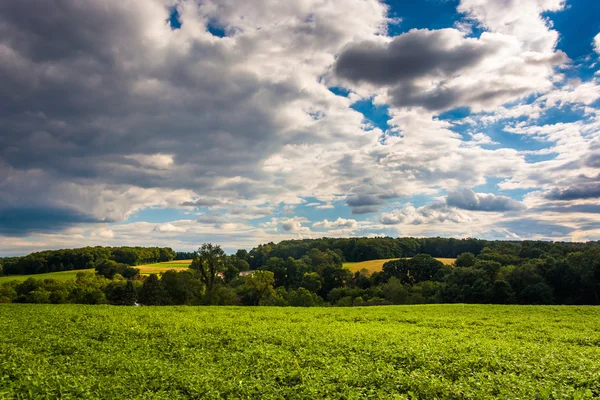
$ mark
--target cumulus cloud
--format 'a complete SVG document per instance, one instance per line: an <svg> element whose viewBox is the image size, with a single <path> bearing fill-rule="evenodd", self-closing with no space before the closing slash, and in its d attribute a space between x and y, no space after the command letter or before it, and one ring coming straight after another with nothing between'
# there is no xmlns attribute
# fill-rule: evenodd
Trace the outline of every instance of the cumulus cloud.
<svg viewBox="0 0 600 400"><path fill-rule="evenodd" d="M400 35L387 42L362 42L349 45L341 53L334 66L334 73L338 78L356 84L365 82L376 87L387 88L388 99L394 106L401 107L419 106L431 111L440 111L462 106L483 109L496 106L551 85L549 78L553 72L552 67L568 61L565 53L549 48L542 48L537 51L524 51L523 42L505 34L485 32L478 38L465 37L465 33L457 29L448 28L437 30L415 29Z"/></svg>
<svg viewBox="0 0 600 400"><path fill-rule="evenodd" d="M382 233L485 235L492 231L489 226L508 216L490 213L480 222L478 212L438 202L419 207L400 207L371 220L366 214L377 212L399 198L433 201L444 187L477 187L491 178L500 180L499 189L537 190L541 194L527 207L538 209L555 186L564 190L591 185L598 175L598 79L568 80L557 69L567 58L555 48L558 36L542 13L564 8L560 0L462 0L458 9L466 18L454 24L461 29L415 30L390 38L385 32L390 7L376 0L304 0L291 4L270 0L243 2L229 0L181 1L145 0L92 2L84 7L76 0L49 2L24 0L0 5L0 168L0 233L4 247L24 249L92 244L159 243L192 250L200 240L219 241L250 247L262 241L310 236L310 225L335 232ZM171 221L166 224L125 222L136 211L148 208L208 208L221 214L196 215L188 221ZM510 209L518 206L499 196L465 193L450 202L470 205L474 195L478 209ZM573 123L540 125L536 119L555 108L581 112L586 118ZM374 124L352 104L358 100L384 107L388 125ZM543 147L528 152L494 134L491 123L500 123L504 130ZM566 212L543 211L544 223L573 226L576 231L554 231L577 239L578 228ZM315 216L328 207L328 221L289 219L286 214L304 203ZM440 111L462 105L472 108L459 130L455 121L438 117ZM330 217L345 203L356 217L357 225ZM183 25L174 31L166 21L172 5L176 5ZM565 199L560 206L593 219L590 207L574 209ZM328 89L337 84L351 90L348 96L337 95ZM207 22L223 29L225 37L212 35ZM466 25L477 26L485 32L474 38ZM508 228L499 228L502 237L511 237ZM115 235L100 232L108 226Z"/></svg>
<svg viewBox="0 0 600 400"><path fill-rule="evenodd" d="M313 223L313 228L326 228L324 229L342 228L353 229L357 227L358 224L356 220L352 219L344 219L338 216L338 220L330 221L327 219Z"/></svg>
<svg viewBox="0 0 600 400"><path fill-rule="evenodd" d="M379 220L382 224L387 225L393 225L398 224L404 222L406 215L405 215L399 210L395 210L393 211L388 213L384 213L380 216Z"/></svg>
<svg viewBox="0 0 600 400"><path fill-rule="evenodd" d="M473 220L470 216L459 210L452 208L441 202L435 202L430 204L419 207L415 207L411 204L407 204L403 208L393 210L387 213L383 213L380 217L379 221L385 225L395 225L399 224L410 225L425 225L445 223L456 224L462 224L469 223Z"/></svg>
<svg viewBox="0 0 600 400"><path fill-rule="evenodd" d="M353 44L344 49L336 61L334 69L337 76L355 82L366 82L378 85L391 85L403 82L410 82L418 78L427 77L435 77L439 78L455 74L474 66L483 61L486 55L496 52L495 47L481 42L476 39L464 39L463 33L455 29L431 30L412 30L393 39L389 43L365 42Z"/></svg>
<svg viewBox="0 0 600 400"><path fill-rule="evenodd" d="M449 206L472 211L501 212L522 210L526 207L521 203L507 196L496 195L489 193L477 193L468 188L463 188L465 189L449 192L446 198L446 204Z"/></svg>
<svg viewBox="0 0 600 400"><path fill-rule="evenodd" d="M593 42L593 46L596 53L600 54L600 33L598 33L594 38Z"/></svg>
<svg viewBox="0 0 600 400"><path fill-rule="evenodd" d="M281 221L281 227L284 232L292 232L311 231L307 227L303 227L301 224L309 221L305 218L301 217L292 217L294 218L285 219Z"/></svg>

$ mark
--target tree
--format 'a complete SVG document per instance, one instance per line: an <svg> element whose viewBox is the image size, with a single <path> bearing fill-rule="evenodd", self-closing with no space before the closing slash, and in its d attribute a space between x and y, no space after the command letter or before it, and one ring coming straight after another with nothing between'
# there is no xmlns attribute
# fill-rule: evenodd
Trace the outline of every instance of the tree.
<svg viewBox="0 0 600 400"><path fill-rule="evenodd" d="M205 243L196 252L190 268L199 272L201 281L206 285L207 295L210 297L217 282L217 279L221 279L216 275L226 269L227 257L219 245L213 245L209 243Z"/></svg>
<svg viewBox="0 0 600 400"><path fill-rule="evenodd" d="M387 283L383 285L383 292L386 300L393 304L405 304L408 302L408 298L409 294L400 280L395 277L391 277Z"/></svg>
<svg viewBox="0 0 600 400"><path fill-rule="evenodd" d="M403 283L413 284L427 280L433 280L437 273L444 267L443 263L439 261L427 254L420 254L410 259L403 259L388 261L383 266L383 272L386 277L396 277Z"/></svg>
<svg viewBox="0 0 600 400"><path fill-rule="evenodd" d="M313 293L318 293L322 286L322 280L318 273L314 272L310 272L304 274L301 284L301 288L302 287Z"/></svg>
<svg viewBox="0 0 600 400"><path fill-rule="evenodd" d="M455 265L458 267L470 267L475 265L476 259L474 254L469 252L467 252L459 255L455 261Z"/></svg>
<svg viewBox="0 0 600 400"><path fill-rule="evenodd" d="M250 295L255 305L262 305L263 302L268 294L274 290L273 285L275 281L273 271L257 270L253 274L246 277L244 281L244 285L247 289L247 295Z"/></svg>
<svg viewBox="0 0 600 400"><path fill-rule="evenodd" d="M147 278L146 278L142 286L139 297L141 304L148 305L166 305L171 303L169 296L156 274L152 274Z"/></svg>

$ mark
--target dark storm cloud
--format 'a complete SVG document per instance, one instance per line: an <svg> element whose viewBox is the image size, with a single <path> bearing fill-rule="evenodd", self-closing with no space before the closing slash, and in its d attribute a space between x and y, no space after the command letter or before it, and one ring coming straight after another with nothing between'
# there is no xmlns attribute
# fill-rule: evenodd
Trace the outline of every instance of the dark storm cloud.
<svg viewBox="0 0 600 400"><path fill-rule="evenodd" d="M491 194L476 193L470 189L466 188L459 191L455 191L449 192L445 202L449 206L472 211L502 212L520 210L526 208L523 204L509 197Z"/></svg>
<svg viewBox="0 0 600 400"><path fill-rule="evenodd" d="M0 235L19 236L27 235L32 232L44 232L51 233L82 223L94 223L105 222L75 210L67 208L5 208L0 210Z"/></svg>
<svg viewBox="0 0 600 400"><path fill-rule="evenodd" d="M450 45L450 41L457 38L451 29L433 31L423 30L414 30L398 36L387 44L368 42L357 43L346 47L335 62L334 69L336 75L356 83L361 82L366 82L378 85L393 85L429 75L441 76L452 74L477 64L483 60L487 54L493 53L494 49L488 46L484 46L475 40L465 41L458 45Z"/></svg>
<svg viewBox="0 0 600 400"><path fill-rule="evenodd" d="M61 185L111 185L118 194L128 187L170 189L187 189L200 193L214 187L221 178L242 177L255 181L266 178L260 163L283 145L280 122L276 121L277 108L304 95L291 83L266 81L256 72L232 68L245 59L243 45L234 51L216 41L173 39L175 34L166 23L170 10L160 2L132 1L81 2L76 0L22 1L0 3L0 183L4 167L8 176L27 175L32 169L43 175L37 184L29 183L26 189L15 179L8 180L0 190L0 202L14 203L14 193L19 191L19 204L39 207L44 198L50 198L50 190ZM172 155L172 165L163 169L145 163L135 155L151 156L155 154ZM243 198L254 198L260 185L240 185L223 189ZM108 210L114 206L95 207L104 196L82 204L85 211ZM194 204L187 202L186 206L208 206L217 204ZM50 210L48 218L56 217Z"/></svg>
<svg viewBox="0 0 600 400"><path fill-rule="evenodd" d="M587 199L600 198L600 184L591 184L587 185L574 186L564 189L554 188L544 195L546 199L553 200L559 200L563 201L583 199Z"/></svg>

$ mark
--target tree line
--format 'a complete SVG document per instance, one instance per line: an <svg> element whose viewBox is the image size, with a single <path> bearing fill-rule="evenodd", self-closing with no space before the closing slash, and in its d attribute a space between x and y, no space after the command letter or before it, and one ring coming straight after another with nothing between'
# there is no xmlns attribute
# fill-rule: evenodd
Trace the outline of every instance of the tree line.
<svg viewBox="0 0 600 400"><path fill-rule="evenodd" d="M100 259L95 264L95 273L79 273L76 280L62 282L51 279L39 280L31 278L23 282L6 282L0 286L0 302L113 304L120 305L140 304L145 305L249 305L304 306L331 305L337 306L438 303L549 304L600 304L600 247L598 242L578 243L484 241L487 245L474 253L468 251L458 254L454 265L445 265L429 254L417 254L385 263L381 272L369 273L364 270L353 273L343 267L346 251L364 247L366 243L379 243L374 252L397 245L398 239L326 239L302 240L262 245L250 251L240 250L234 255L226 255L218 245L205 244L195 252L189 270L168 272L142 277L134 266L111 259ZM475 240L455 241L444 239L424 243L437 251L448 251L449 243L467 247L481 242Z"/></svg>
<svg viewBox="0 0 600 400"><path fill-rule="evenodd" d="M547 254L563 256L571 252L582 251L590 247L599 247L599 242L580 243L576 242L522 241L491 241L471 238L461 239L436 237L422 238L403 237L399 238L386 237L368 238L324 238L317 239L288 240L277 243L272 242L255 247L249 253L249 262L252 269L260 268L271 257L278 257L284 259L291 257L299 260L314 248L322 251L331 250L337 253L347 262L358 262L376 259L407 258L420 254L428 254L434 257L443 258L455 258L460 254L468 252L477 255L487 248L503 253L508 252L513 255L523 258L530 258Z"/></svg>
<svg viewBox="0 0 600 400"><path fill-rule="evenodd" d="M157 262L172 261L176 256L176 252L167 247L105 247L98 246L73 249L50 250L32 253L22 257L10 257L0 258L0 275L24 275L94 268L97 263L107 259L132 266Z"/></svg>

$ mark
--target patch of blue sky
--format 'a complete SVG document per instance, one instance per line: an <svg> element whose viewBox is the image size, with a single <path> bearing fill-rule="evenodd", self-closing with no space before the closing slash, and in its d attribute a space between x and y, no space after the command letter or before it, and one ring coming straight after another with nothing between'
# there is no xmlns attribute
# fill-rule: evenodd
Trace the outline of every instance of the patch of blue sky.
<svg viewBox="0 0 600 400"><path fill-rule="evenodd" d="M546 109L540 116L536 121L536 125L551 125L559 123L570 123L591 118L585 114L583 107L575 107L571 105L566 105L561 107L554 107Z"/></svg>
<svg viewBox="0 0 600 400"><path fill-rule="evenodd" d="M327 88L334 94L338 96L347 97L350 93L350 91L342 87L336 86L332 87Z"/></svg>
<svg viewBox="0 0 600 400"><path fill-rule="evenodd" d="M455 120L464 118L470 115L471 111L469 107L459 107L454 109L443 112L436 117L441 120Z"/></svg>
<svg viewBox="0 0 600 400"><path fill-rule="evenodd" d="M385 133L390 127L387 122L391 119L389 113L389 106L385 105L374 105L371 99L367 99L365 100L360 100L352 104L351 108L363 114L365 120L372 125L380 129Z"/></svg>
<svg viewBox="0 0 600 400"><path fill-rule="evenodd" d="M209 22L207 26L207 29L213 36L221 38L228 36L224 28L213 22Z"/></svg>
<svg viewBox="0 0 600 400"><path fill-rule="evenodd" d="M456 27L456 22L465 22L464 15L456 11L460 1L458 0L388 0L384 2L390 6L390 10L389 17L401 19L400 23L392 22L388 25L388 36L396 36L413 29L430 29L430 30ZM484 30L478 25L471 23L471 31L465 36L469 37L479 37Z"/></svg>
<svg viewBox="0 0 600 400"><path fill-rule="evenodd" d="M170 10L169 18L167 20L172 30L180 29L182 25L180 18L180 15L178 10L176 7L172 7Z"/></svg>
<svg viewBox="0 0 600 400"><path fill-rule="evenodd" d="M553 29L558 31L560 34L557 47L568 55L573 61L581 61L593 53L592 43L594 36L600 32L600 1L596 0L566 0L566 6L562 11L544 13L543 17L548 18L552 23Z"/></svg>
<svg viewBox="0 0 600 400"><path fill-rule="evenodd" d="M525 150L532 151L545 149L551 147L553 143L536 136L536 137L528 135L510 132L504 129L508 126L506 121L500 121L500 122L481 128L478 131L487 135L498 144L489 144L481 145L482 148L492 149L503 148L512 148L518 150Z"/></svg>
<svg viewBox="0 0 600 400"><path fill-rule="evenodd" d="M550 153L546 154L527 154L525 155L525 159L527 163L537 163L539 162L551 160L557 157L558 153Z"/></svg>
<svg viewBox="0 0 600 400"><path fill-rule="evenodd" d="M455 21L462 17L456 10L459 0L388 0L384 2L390 7L389 17L394 18L400 18L401 22L397 24L390 24L388 28L388 35L395 36L413 29L438 29L452 27Z"/></svg>
<svg viewBox="0 0 600 400"><path fill-rule="evenodd" d="M300 217L304 217L314 222L326 219L330 221L337 220L338 217L346 219L350 218L357 219L355 215L351 215L350 208L346 205L344 201L339 201L332 204L333 208L317 208L316 206L308 205L306 204L317 203L324 204L326 203L320 202L313 198L309 197L305 198L306 202L296 206L294 210L293 215Z"/></svg>

